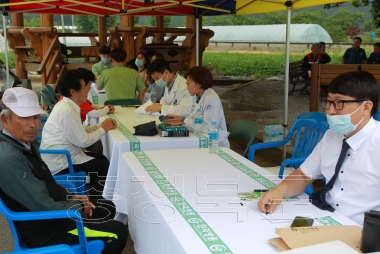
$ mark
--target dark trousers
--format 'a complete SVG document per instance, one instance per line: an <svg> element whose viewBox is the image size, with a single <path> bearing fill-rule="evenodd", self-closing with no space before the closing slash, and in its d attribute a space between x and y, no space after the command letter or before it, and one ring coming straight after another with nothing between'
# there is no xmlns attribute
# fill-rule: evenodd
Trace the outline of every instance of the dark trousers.
<svg viewBox="0 0 380 254"><path fill-rule="evenodd" d="M94 200L90 199L91 202L95 205L96 209L94 209L92 217L87 218L83 218L84 227L85 227L87 241L96 240L103 240L105 247L101 254L117 254L122 252L126 244L128 236L128 229L123 223L114 220L116 208L112 201L99 199ZM68 224L67 228L65 229L53 238L47 241L43 246L48 246L58 244L66 244L71 245L79 243L79 240L77 236L67 232L76 229L76 223L72 220L67 220ZM37 248L42 246L33 246ZM43 235L38 237L44 237ZM104 233L100 235L99 233Z"/></svg>
<svg viewBox="0 0 380 254"><path fill-rule="evenodd" d="M96 141L94 144L93 144L85 148L85 150L92 153L103 154L103 146L101 140Z"/></svg>
<svg viewBox="0 0 380 254"><path fill-rule="evenodd" d="M88 156L95 157L87 162L80 164L74 164L73 166L75 172L83 171L87 172L90 177L89 190L89 194L90 198L102 198L102 193L104 188L104 184L107 176L109 165L109 161L104 155L95 153L85 152ZM67 168L57 174L69 174L69 169Z"/></svg>

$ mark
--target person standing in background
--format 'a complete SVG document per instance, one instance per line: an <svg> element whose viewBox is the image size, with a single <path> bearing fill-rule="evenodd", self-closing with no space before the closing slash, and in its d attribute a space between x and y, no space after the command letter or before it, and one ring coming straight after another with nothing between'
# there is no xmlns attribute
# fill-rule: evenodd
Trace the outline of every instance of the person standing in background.
<svg viewBox="0 0 380 254"><path fill-rule="evenodd" d="M368 64L380 64L380 43L378 42L377 42L373 45L374 47L374 52L371 53L369 58L368 60Z"/></svg>
<svg viewBox="0 0 380 254"><path fill-rule="evenodd" d="M144 83L146 88L145 87L145 92L148 88L150 83L149 81L149 77L146 70L148 65L150 64L150 60L148 55L147 54L143 52L139 52L136 57L135 62L135 64L138 68L138 72Z"/></svg>
<svg viewBox="0 0 380 254"><path fill-rule="evenodd" d="M331 62L331 58L325 51L325 44L326 46L325 42L321 41L320 43L319 41L319 54L321 55L322 59L322 63L326 64L327 63Z"/></svg>
<svg viewBox="0 0 380 254"><path fill-rule="evenodd" d="M342 64L365 64L367 63L367 59L365 50L362 48L360 48L360 47L362 40L360 37L355 37L353 40L353 45L352 47L347 49L344 54L342 58Z"/></svg>

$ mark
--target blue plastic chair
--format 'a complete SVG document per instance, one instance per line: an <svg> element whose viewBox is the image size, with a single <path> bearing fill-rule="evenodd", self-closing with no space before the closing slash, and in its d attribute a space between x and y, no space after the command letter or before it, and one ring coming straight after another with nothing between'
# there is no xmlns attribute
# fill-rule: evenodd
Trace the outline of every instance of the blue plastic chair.
<svg viewBox="0 0 380 254"><path fill-rule="evenodd" d="M73 166L70 153L66 150L45 150L41 149L39 150L41 154L58 154L56 155L62 154L66 156L68 163L70 174L67 174L53 175L54 179L60 184L63 182L73 182L76 188L76 193L77 193L81 195L87 195L86 186L86 182L87 176L86 172L83 171L75 172ZM37 136L37 140L40 140L41 136Z"/></svg>
<svg viewBox="0 0 380 254"><path fill-rule="evenodd" d="M313 150L329 127L327 121L326 115L318 112L308 112L298 116L292 126L288 134L284 140L264 143L258 144L254 144L249 148L248 159L254 162L254 157L256 150L268 148L280 147L286 145L290 141L294 134L296 134L294 147L293 152L290 158L283 161L280 166L279 177L283 178L284 170L286 166L290 166L297 169L299 166L307 157ZM310 194L313 192L311 184L305 191L305 193Z"/></svg>
<svg viewBox="0 0 380 254"><path fill-rule="evenodd" d="M75 254L75 253L70 247L70 246L64 244L60 244L58 245L50 246L37 248L25 250L16 251L12 252L6 252L4 253L23 254L55 254L53 253L62 254Z"/></svg>
<svg viewBox="0 0 380 254"><path fill-rule="evenodd" d="M379 109L377 113L373 115L373 118L378 121L380 121L380 111Z"/></svg>
<svg viewBox="0 0 380 254"><path fill-rule="evenodd" d="M29 249L18 236L16 227L14 225L13 221L25 221L36 220L59 219L65 219L69 218L75 220L78 232L79 244L71 245L70 247L75 254L88 253L95 254L99 253L100 254L104 247L104 242L100 240L87 241L85 234L84 228L81 215L74 210L63 210L49 211L27 212L15 212L8 209L0 197L0 211L6 218L10 227L11 231L14 241L15 251L29 250ZM31 250L29 253L39 253Z"/></svg>

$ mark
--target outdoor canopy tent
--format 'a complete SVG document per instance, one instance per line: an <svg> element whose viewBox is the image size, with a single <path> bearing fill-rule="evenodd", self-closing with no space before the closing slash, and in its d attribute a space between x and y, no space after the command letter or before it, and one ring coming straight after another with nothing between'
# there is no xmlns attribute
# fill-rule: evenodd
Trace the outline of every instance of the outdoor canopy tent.
<svg viewBox="0 0 380 254"><path fill-rule="evenodd" d="M286 55L285 70L284 93L284 135L286 135L288 108L289 63L290 45L289 46L291 10L295 9L340 2L347 2L351 0L207 0L205 1L199 0L105 0L38 0L27 1L21 0L0 0L0 7L3 7L3 12L30 13L66 14L89 15L154 15L158 16L162 15L171 16L182 15L193 16L233 14L257 14L269 12L287 11L286 36ZM199 19L197 19L196 25L197 35L199 30ZM196 49L198 56L199 47L197 42ZM3 23L5 28L5 19ZM149 4L143 3L148 2Z"/></svg>

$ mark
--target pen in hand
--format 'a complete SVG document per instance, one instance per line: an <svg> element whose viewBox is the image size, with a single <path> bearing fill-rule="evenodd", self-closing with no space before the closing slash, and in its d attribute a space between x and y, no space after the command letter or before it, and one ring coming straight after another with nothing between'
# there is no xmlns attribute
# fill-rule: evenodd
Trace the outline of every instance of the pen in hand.
<svg viewBox="0 0 380 254"><path fill-rule="evenodd" d="M266 211L266 215L270 214L269 213L270 207L272 203L271 202L267 202L265 205Z"/></svg>

